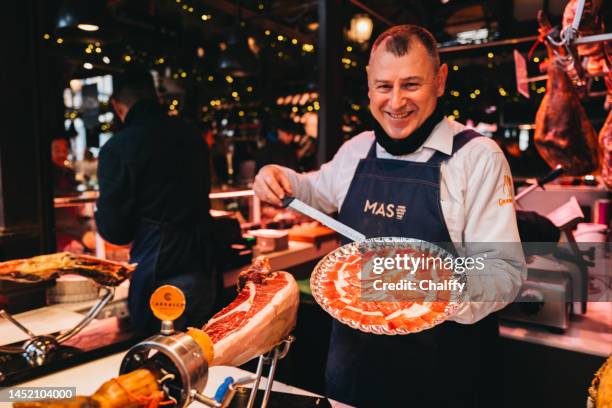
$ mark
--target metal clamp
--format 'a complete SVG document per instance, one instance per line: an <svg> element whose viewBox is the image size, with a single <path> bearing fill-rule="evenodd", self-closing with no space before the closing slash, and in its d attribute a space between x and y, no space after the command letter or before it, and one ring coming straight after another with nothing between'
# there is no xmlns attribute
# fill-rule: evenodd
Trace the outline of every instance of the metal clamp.
<svg viewBox="0 0 612 408"><path fill-rule="evenodd" d="M22 354L31 366L41 366L53 352L58 349L60 344L75 336L94 319L97 317L100 312L113 297L114 293L114 288L105 286L101 288L104 293L99 300L78 324L69 330L56 336L44 335L36 335L16 320L11 314L4 310L0 310L0 315L12 323L22 331L30 338L20 346L0 346L0 353L15 354Z"/></svg>
<svg viewBox="0 0 612 408"><path fill-rule="evenodd" d="M272 350L265 354L260 356L255 376L249 376L234 380L230 377L220 386L214 399L192 390L191 395L193 399L213 408L225 408L229 406L237 390L237 387L253 383L253 386L250 393L247 408L253 408L261 379L262 377L264 364L269 364L270 368L262 402L260 408L266 408L268 404L274 381L275 374L278 361L286 356L295 337L289 336L276 345Z"/></svg>

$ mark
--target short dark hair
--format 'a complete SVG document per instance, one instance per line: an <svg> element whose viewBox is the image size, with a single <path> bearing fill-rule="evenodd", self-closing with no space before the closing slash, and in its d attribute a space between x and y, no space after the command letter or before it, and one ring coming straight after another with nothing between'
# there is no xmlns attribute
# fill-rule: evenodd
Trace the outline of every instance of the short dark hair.
<svg viewBox="0 0 612 408"><path fill-rule="evenodd" d="M412 40L417 39L425 48L432 59L436 70L440 65L440 59L436 41L434 37L429 31L422 27L416 25L406 24L391 27L378 36L372 46L370 56L385 41L385 50L399 57L408 53L410 49Z"/></svg>
<svg viewBox="0 0 612 408"><path fill-rule="evenodd" d="M157 95L151 74L145 69L133 68L118 74L113 75L113 93L111 98L116 100L124 104L129 107L133 106L138 101L146 99L156 99Z"/></svg>

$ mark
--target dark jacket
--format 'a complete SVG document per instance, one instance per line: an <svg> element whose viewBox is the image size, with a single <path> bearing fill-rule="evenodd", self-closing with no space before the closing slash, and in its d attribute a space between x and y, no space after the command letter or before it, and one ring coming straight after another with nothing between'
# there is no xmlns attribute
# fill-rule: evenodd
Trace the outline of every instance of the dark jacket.
<svg viewBox="0 0 612 408"><path fill-rule="evenodd" d="M184 291L187 298L186 314L178 323L179 328L186 324L200 326L209 315L214 301L214 282L210 259L210 205L208 196L210 187L209 160L207 146L194 129L184 121L166 116L156 102L142 101L134 105L128 113L123 129L106 143L100 151L98 173L100 196L97 204L96 221L99 233L108 241L115 244L131 244L131 262L137 262L138 266L131 280L128 303L133 324L136 329L149 332L159 329L159 323L153 318L148 305L151 292L163 284L174 284Z"/></svg>

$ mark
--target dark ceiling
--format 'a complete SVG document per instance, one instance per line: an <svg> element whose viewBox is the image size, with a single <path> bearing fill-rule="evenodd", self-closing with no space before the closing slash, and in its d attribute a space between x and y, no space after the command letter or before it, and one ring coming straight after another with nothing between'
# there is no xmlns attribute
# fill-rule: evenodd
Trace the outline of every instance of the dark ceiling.
<svg viewBox="0 0 612 408"><path fill-rule="evenodd" d="M94 39L83 42L83 38L62 38L62 44L58 44L58 35L54 30L55 18L64 0L48 0L49 36L44 42L50 54L61 56L66 63L66 79L116 71L130 65L143 64L158 71L160 75L179 82L184 89L191 89L194 111L220 100L222 108L253 109L272 106L279 96L317 90L318 81L317 39L318 1L276 0L99 0L79 1L89 5L100 4L107 14L103 28L109 41L100 41L100 52L85 52L89 44L96 44ZM512 50L517 47L525 53L533 43L532 37L517 45L500 47L494 45L501 40L537 35L536 13L540 9L546 10L554 22L558 22L566 2L561 0L335 0L341 8L342 24L339 30L347 31L354 14L368 12L374 21L373 38L392 24L414 23L427 27L444 47L457 46L457 32L485 28L489 29L485 47L470 50L451 48L442 48L444 61L458 68L450 73L448 88L460 96L448 96L446 104L449 111L472 109L482 117L491 116L483 113L491 105L520 102L515 90ZM217 68L218 55L229 34L238 28L253 40L260 64L260 74L249 78L234 78L231 84ZM345 34L342 59L347 107L367 107L367 94L365 76L368 44L362 45L350 42ZM526 102L528 115L535 112L541 93L533 92L534 98ZM537 63L529 65L530 75L538 75ZM90 62L95 69L83 70L84 62ZM467 97L476 89L480 90L477 99ZM535 56L545 57L543 46ZM532 84L532 92L544 84ZM603 19L610 20L609 9Z"/></svg>

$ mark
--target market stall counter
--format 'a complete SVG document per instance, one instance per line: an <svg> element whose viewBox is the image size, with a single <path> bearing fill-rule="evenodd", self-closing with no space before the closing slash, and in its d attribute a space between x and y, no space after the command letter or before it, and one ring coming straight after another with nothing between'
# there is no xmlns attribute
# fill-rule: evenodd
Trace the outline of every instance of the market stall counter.
<svg viewBox="0 0 612 408"><path fill-rule="evenodd" d="M105 381L118 373L118 369L126 353L121 352L75 367L17 385L21 387L76 387L77 395L91 395ZM213 395L227 377L240 378L253 374L236 367L219 366L210 368L207 385L204 390L204 395ZM311 392L275 381L273 387L274 392L290 394L296 396L312 397L309 401L322 404L324 397ZM202 403L195 401L189 406L194 408L206 406ZM11 403L0 402L0 408L11 408ZM342 407L346 405L331 401L332 407ZM263 381L259 386L260 391L265 388L267 382Z"/></svg>

